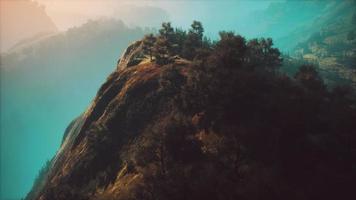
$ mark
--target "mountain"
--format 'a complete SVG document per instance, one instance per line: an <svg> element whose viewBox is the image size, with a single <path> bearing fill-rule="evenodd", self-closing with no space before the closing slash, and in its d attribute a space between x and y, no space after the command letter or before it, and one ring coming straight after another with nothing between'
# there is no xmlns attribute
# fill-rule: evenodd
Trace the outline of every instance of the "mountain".
<svg viewBox="0 0 356 200"><path fill-rule="evenodd" d="M169 24L165 24L158 37L147 37L130 45L126 50L116 68L101 87L88 109L68 126L61 146L54 158L46 166L26 199L56 200L107 199L251 199L347 199L352 193L352 170L355 165L349 152L355 151L350 145L355 139L353 120L356 116L355 102L347 88L338 87L331 91L327 90L317 72L311 66L302 66L293 79L275 71L280 64L279 51L271 46L271 40L249 40L230 32L222 32L220 40L213 44L206 44L199 50L194 50L194 39L199 38L200 31L190 31L187 37L182 36L180 31L172 33ZM179 36L185 40L183 50L176 50L180 45L168 45ZM184 48L192 49L194 59L189 59ZM200 27L196 21L192 27Z"/></svg>
<svg viewBox="0 0 356 200"><path fill-rule="evenodd" d="M0 3L0 24L1 28L0 41L1 41L0 52L2 53L8 50L17 43L25 39L30 38L36 37L37 38L41 37L58 32L57 28L51 19L47 14L44 7L34 1L30 0L2 0Z"/></svg>
<svg viewBox="0 0 356 200"><path fill-rule="evenodd" d="M250 14L250 16L246 19L249 22L245 24L246 29L251 29L251 33L248 33L255 37L270 37L274 38L277 46L279 48L284 52L288 51L294 47L299 42L308 37L308 36L312 28L317 28L309 25L322 14L325 8L330 4L331 0L323 1L316 0L304 1L296 1L292 0L290 1L272 2L267 9L256 11ZM254 28L250 28L252 23Z"/></svg>
<svg viewBox="0 0 356 200"><path fill-rule="evenodd" d="M1 87L1 124L0 128L1 136L0 144L1 158L1 182L1 191L0 198L20 198L29 190L38 171L46 160L52 157L59 145L65 125L86 108L90 101L94 97L99 85L112 70L116 66L118 57L132 41L141 38L150 29L128 28L122 21L109 19L101 19L88 22L81 26L73 28L67 31L48 36L35 41L27 42L1 55L0 77Z"/></svg>
<svg viewBox="0 0 356 200"><path fill-rule="evenodd" d="M355 33L356 27L356 5L355 1L344 1L342 2L335 2L329 5L322 15L316 19L312 25L314 27L318 27L318 29L314 31L308 31L313 34L305 40L296 45L293 50L296 57L315 63L332 84L334 84L341 80L346 80L356 88L356 37Z"/></svg>
<svg viewBox="0 0 356 200"><path fill-rule="evenodd" d="M351 85L356 88L355 55L355 41L354 37L356 9L355 1L351 0L337 1L332 0L322 1L318 0L304 1L292 1L288 1L271 3L267 10L257 11L251 15L252 24L256 24L258 34L274 38L276 46L282 50L286 55L290 56L287 61L292 58L298 63L304 62L311 63L317 66L328 85L333 86L341 83Z"/></svg>

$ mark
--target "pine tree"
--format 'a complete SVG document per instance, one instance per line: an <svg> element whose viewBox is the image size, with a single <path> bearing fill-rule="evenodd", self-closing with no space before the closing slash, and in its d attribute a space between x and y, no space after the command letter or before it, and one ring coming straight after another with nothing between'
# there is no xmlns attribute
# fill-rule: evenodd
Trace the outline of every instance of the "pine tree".
<svg viewBox="0 0 356 200"><path fill-rule="evenodd" d="M169 59L169 46L170 46L168 41L165 37L159 36L156 41L153 48L153 54L155 58L156 63L161 65L162 64L167 64Z"/></svg>
<svg viewBox="0 0 356 200"><path fill-rule="evenodd" d="M204 29L201 22L195 21L194 20L191 26L191 30L190 28L187 35L187 38L184 44L183 51L183 55L185 58L192 59L194 58L196 54L198 49L202 47L203 41L203 35Z"/></svg>
<svg viewBox="0 0 356 200"><path fill-rule="evenodd" d="M162 26L160 30L159 31L160 36L164 38L169 42L173 42L174 38L174 29L172 27L170 22L165 22L161 24L163 25Z"/></svg>
<svg viewBox="0 0 356 200"><path fill-rule="evenodd" d="M156 39L153 34L148 34L150 35L146 35L143 40L143 49L145 54L149 54L150 58L150 61L152 61L153 52L154 48L154 45L156 41Z"/></svg>

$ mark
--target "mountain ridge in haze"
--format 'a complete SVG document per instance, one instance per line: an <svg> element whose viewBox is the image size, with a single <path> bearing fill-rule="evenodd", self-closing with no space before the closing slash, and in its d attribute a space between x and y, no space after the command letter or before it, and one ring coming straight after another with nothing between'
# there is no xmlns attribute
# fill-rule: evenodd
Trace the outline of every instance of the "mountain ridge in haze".
<svg viewBox="0 0 356 200"><path fill-rule="evenodd" d="M46 12L44 6L41 5L34 1L28 0L3 0L0 2L1 24L0 22L1 30L0 39L1 43L0 50L1 53L6 51L17 43L19 41L31 37L56 33L58 30L56 26Z"/></svg>
<svg viewBox="0 0 356 200"><path fill-rule="evenodd" d="M90 21L82 26L73 28L67 31L52 35L32 43L26 43L22 47L1 55L1 145L1 183L2 191L1 198L16 198L25 193L29 190L38 171L46 160L52 157L60 143L62 136L63 125L68 123L76 116L84 110L94 95L99 85L112 70L116 66L118 57L131 41L141 38L149 29L129 28L122 21L111 19L104 19ZM71 109L67 110L69 104ZM17 166L16 171L13 166Z"/></svg>

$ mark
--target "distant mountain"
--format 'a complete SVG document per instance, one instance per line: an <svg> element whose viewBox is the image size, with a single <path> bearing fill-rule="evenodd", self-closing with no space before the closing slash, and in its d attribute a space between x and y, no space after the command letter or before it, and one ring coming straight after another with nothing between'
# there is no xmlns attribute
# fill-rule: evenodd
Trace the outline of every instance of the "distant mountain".
<svg viewBox="0 0 356 200"><path fill-rule="evenodd" d="M258 11L251 15L251 23L256 25L256 33L261 36L268 36L273 38L276 45L285 54L299 60L293 62L307 62L317 65L320 72L330 86L336 85L341 83L350 84L356 87L356 73L355 69L356 57L356 42L355 38L356 32L356 27L355 23L356 19L356 6L355 1L351 0L335 1L337 0L322 0L298 1L288 0L288 1L272 3L266 10Z"/></svg>
<svg viewBox="0 0 356 200"><path fill-rule="evenodd" d="M253 27L250 34L255 37L271 37L275 39L276 44L281 50L285 51L293 48L295 44L297 44L301 36L306 37L306 35L295 34L296 30L299 33L302 29L303 31L305 26L309 24L320 15L327 5L326 1L321 1L314 0L310 1L291 1L277 2L271 3L267 9L253 12L248 18L248 22L245 26L251 27L253 23ZM286 36L290 40L283 40Z"/></svg>
<svg viewBox="0 0 356 200"><path fill-rule="evenodd" d="M0 128L1 136L1 159L7 162L1 162L1 183L2 191L7 191L6 195L13 197L23 195L29 190L38 171L47 158L52 157L60 142L65 125L84 110L96 92L99 85L116 66L118 57L131 42L140 38L147 32L152 32L152 30L145 30L138 28L129 28L121 21L110 19L92 20L79 27L73 28L65 32L41 38L36 41L30 40L15 48L10 52L1 55L1 79L1 124ZM26 161L27 157L36 160L31 167L27 167ZM39 141L46 141L41 145L37 145ZM31 151L26 151L27 147L31 147ZM42 152L35 155L33 152ZM12 166L17 166L16 171ZM25 177L19 176L26 173ZM22 184L19 190L18 184Z"/></svg>
<svg viewBox="0 0 356 200"><path fill-rule="evenodd" d="M329 5L322 14L321 16L314 20L311 26L318 27L308 31L311 35L304 41L297 44L293 50L293 55L316 64L330 82L336 82L340 79L344 79L349 81L356 87L356 1L343 1L341 2L334 2Z"/></svg>
<svg viewBox="0 0 356 200"><path fill-rule="evenodd" d="M0 52L4 52L10 48L18 42L24 39L31 37L38 37L57 32L57 28L51 19L47 14L44 7L34 1L30 0L0 0L0 18L1 22L0 25L1 29L0 40Z"/></svg>

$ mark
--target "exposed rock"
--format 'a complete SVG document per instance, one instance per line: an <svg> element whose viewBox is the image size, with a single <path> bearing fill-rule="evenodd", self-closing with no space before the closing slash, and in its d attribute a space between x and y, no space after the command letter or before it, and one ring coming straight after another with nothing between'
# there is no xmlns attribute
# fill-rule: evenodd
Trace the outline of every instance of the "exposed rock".
<svg viewBox="0 0 356 200"><path fill-rule="evenodd" d="M141 176L139 174L131 174L127 178L123 171L127 170L127 163L119 156L126 143L133 140L141 132L146 129L150 121L156 118L165 109L174 93L167 95L167 88L162 87L159 82L161 74L165 71L170 70L170 66L163 66L159 67L152 63L148 63L140 65L134 65L133 62L143 55L141 51L141 43L139 40L128 47L122 57L118 66L117 70L112 73L101 87L90 107L79 117L71 122L66 131L61 147L52 161L50 169L47 174L46 184L35 186L27 199L75 199L79 198L75 193L91 193L97 191L97 195L108 193L116 193L123 189L117 185L124 181L126 185ZM106 143L98 150L94 143L102 143ZM110 173L102 177L101 174L106 172ZM57 191L58 187L66 191ZM63 196L57 196L59 192ZM70 187L66 189L63 185ZM91 185L95 183L100 185Z"/></svg>
<svg viewBox="0 0 356 200"><path fill-rule="evenodd" d="M52 161L44 179L34 189L26 199L31 200L152 200L162 199L179 200L212 199L210 200L241 199L252 200L264 198L269 199L312 199L320 197L345 197L350 194L352 168L348 167L352 158L344 153L351 151L347 145L354 137L350 132L354 127L353 119L356 115L352 102L339 95L346 92L342 89L335 95L326 91L321 87L309 87L311 82L299 82L277 73L263 72L216 64L213 56L207 58L204 64L183 59L178 56L170 58L169 64L159 65L153 62L139 60L145 56L142 52L142 44L138 40L125 51L116 69L101 87L89 108L77 119L69 125L62 146ZM329 188L334 188L329 196L324 191ZM335 115L341 116L335 120ZM345 104L332 102L346 102Z"/></svg>
<svg viewBox="0 0 356 200"><path fill-rule="evenodd" d="M139 64L145 57L142 52L142 45L143 45L142 41L137 41L133 43L125 50L118 63L117 68L119 70L125 69L125 68Z"/></svg>

